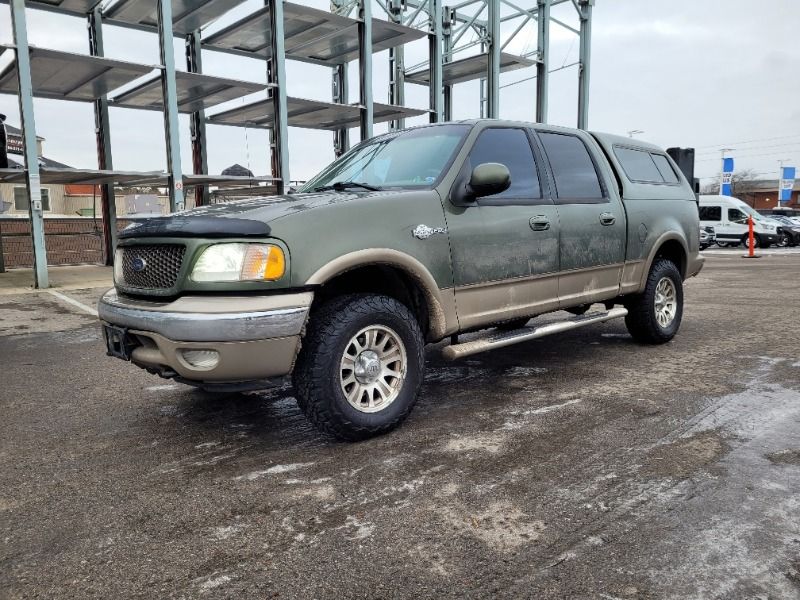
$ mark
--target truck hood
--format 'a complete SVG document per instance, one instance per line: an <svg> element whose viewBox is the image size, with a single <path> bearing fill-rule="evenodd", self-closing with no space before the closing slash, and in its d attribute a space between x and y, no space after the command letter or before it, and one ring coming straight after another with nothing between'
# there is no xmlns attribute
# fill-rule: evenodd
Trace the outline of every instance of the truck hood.
<svg viewBox="0 0 800 600"><path fill-rule="evenodd" d="M200 207L168 216L152 218L134 222L120 233L119 239L149 237L262 237L270 235L271 230L270 223L287 216L320 207L359 200L368 201L375 197L395 196L414 192L394 191L348 191L338 192L310 193L250 198L231 202Z"/></svg>

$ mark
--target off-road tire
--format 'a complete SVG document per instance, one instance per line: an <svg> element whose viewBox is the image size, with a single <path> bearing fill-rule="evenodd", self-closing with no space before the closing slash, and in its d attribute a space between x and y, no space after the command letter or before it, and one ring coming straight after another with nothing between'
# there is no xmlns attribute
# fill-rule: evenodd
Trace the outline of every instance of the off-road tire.
<svg viewBox="0 0 800 600"><path fill-rule="evenodd" d="M662 344L671 340L678 331L682 319L684 296L680 271L672 261L665 259L656 259L652 266L643 292L632 297L625 304L629 312L625 319L626 326L633 339L640 343L651 344ZM657 284L665 277L670 278L675 288L677 306L675 316L667 327L662 327L657 321L655 311L655 298Z"/></svg>
<svg viewBox="0 0 800 600"><path fill-rule="evenodd" d="M424 339L417 320L408 308L397 300L386 296L370 294L353 294L333 298L312 312L293 374L293 384L299 406L308 419L321 431L347 441L357 441L386 433L399 425L410 413L417 399L424 373ZM341 388L339 366L345 347L357 332L371 325L382 325L390 328L399 335L406 351L407 367L400 394L385 409L372 413L360 412L348 402Z"/></svg>

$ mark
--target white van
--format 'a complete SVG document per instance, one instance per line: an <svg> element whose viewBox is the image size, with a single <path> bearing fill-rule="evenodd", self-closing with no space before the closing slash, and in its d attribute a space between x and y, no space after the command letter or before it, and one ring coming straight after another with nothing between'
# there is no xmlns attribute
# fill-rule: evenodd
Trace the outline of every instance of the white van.
<svg viewBox="0 0 800 600"><path fill-rule="evenodd" d="M781 237L778 231L778 224L770 219L758 213L751 207L737 198L719 195L701 195L699 201L699 217L701 226L714 226L717 244L721 246L742 244L746 246L749 229L748 222L749 215L753 217L754 225L754 239L756 247L767 247L772 244L777 244Z"/></svg>

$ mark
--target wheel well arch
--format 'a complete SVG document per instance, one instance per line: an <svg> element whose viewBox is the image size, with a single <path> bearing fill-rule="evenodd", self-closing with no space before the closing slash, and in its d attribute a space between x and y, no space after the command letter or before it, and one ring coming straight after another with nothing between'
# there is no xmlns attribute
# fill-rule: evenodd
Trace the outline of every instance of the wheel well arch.
<svg viewBox="0 0 800 600"><path fill-rule="evenodd" d="M670 238L660 242L657 246L648 267L647 272L649 272L649 268L655 260L661 258L669 260L677 266L682 278L686 279L686 274L688 259L688 254L684 245L678 238Z"/></svg>
<svg viewBox="0 0 800 600"><path fill-rule="evenodd" d="M329 264L322 268L309 279L308 284L315 286L315 295L311 310L334 297L351 293L374 293L386 295L395 299L409 308L416 317L426 341L434 341L442 338L448 327L447 319L439 295L439 289L430 273L422 265L409 256L398 253L400 260L393 260L394 252L389 256L372 256L372 260L362 261L367 256L343 257L338 264Z"/></svg>

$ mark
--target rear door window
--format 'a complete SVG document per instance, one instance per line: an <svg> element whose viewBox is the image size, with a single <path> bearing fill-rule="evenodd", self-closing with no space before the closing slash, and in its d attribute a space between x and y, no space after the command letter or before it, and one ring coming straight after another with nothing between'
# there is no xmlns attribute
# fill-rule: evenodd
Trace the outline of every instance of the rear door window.
<svg viewBox="0 0 800 600"><path fill-rule="evenodd" d="M555 182L557 196L560 203L583 202L607 202L593 161L586 146L582 140L575 135L545 132L538 132L549 161Z"/></svg>

